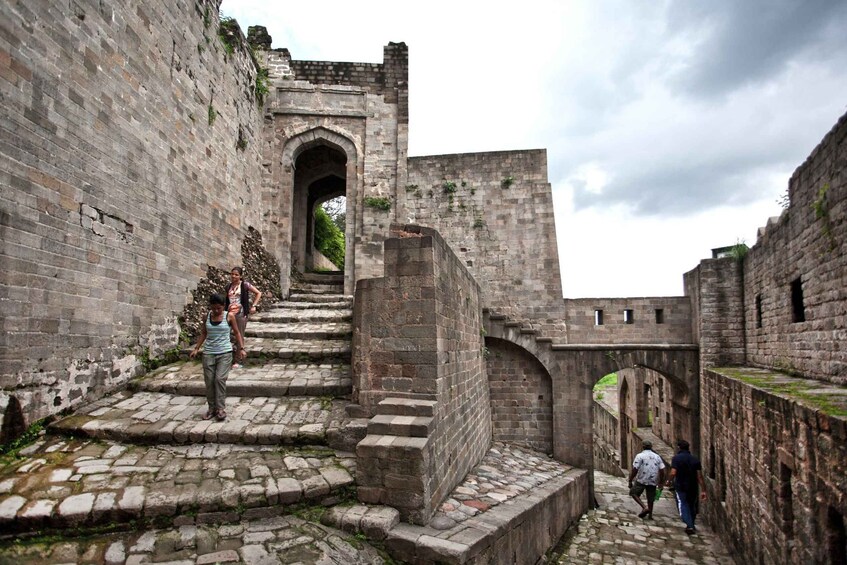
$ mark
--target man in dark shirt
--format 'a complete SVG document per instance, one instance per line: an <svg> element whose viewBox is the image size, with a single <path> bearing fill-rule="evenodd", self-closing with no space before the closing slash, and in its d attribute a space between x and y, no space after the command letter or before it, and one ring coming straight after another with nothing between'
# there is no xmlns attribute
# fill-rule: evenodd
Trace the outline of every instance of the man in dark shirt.
<svg viewBox="0 0 847 565"><path fill-rule="evenodd" d="M678 453L673 458L671 464L671 471L668 486L674 486L680 516L686 525L685 533L691 535L696 532L695 521L699 509L698 490L699 485L702 500L706 499L705 485L701 470L701 463L698 458L691 454L689 443L685 440L677 440Z"/></svg>

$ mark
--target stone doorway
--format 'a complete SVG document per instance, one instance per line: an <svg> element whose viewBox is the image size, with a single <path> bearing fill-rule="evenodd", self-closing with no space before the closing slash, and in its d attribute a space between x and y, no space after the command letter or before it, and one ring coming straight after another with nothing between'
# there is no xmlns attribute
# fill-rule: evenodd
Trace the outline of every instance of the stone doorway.
<svg viewBox="0 0 847 565"><path fill-rule="evenodd" d="M347 180L346 176L347 158L344 152L327 145L318 145L305 150L297 156L295 163L292 234L292 266L300 273L311 272L321 268L328 268L315 250L315 215L318 207L328 201L346 196ZM345 239L349 239L350 231L349 221L345 229ZM350 207L350 199L345 199L346 207ZM352 218L348 209L345 217Z"/></svg>

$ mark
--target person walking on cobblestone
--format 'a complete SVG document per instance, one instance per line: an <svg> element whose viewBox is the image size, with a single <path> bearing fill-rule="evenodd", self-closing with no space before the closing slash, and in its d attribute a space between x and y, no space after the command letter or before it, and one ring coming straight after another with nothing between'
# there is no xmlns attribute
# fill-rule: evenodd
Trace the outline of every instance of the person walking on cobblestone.
<svg viewBox="0 0 847 565"><path fill-rule="evenodd" d="M253 285L247 281L243 280L243 269L240 267L234 267L231 271L231 283L226 290L226 298L225 307L227 311L233 313L235 317L237 325L242 337L244 336L249 315L256 312L256 309L262 297L262 293ZM250 296L252 293L255 297L251 304ZM232 368L237 368L240 366L236 363Z"/></svg>
<svg viewBox="0 0 847 565"><path fill-rule="evenodd" d="M642 518L652 519L653 508L656 495L657 485L663 484L665 466L661 457L652 450L652 442L645 439L642 443L643 450L635 457L628 480L628 485L630 489L630 495L639 505L642 509L638 516ZM646 490L647 506L641 500L641 495Z"/></svg>
<svg viewBox="0 0 847 565"><path fill-rule="evenodd" d="M689 535L696 533L695 519L699 511L699 499L706 500L706 495L701 463L699 459L690 453L690 446L688 441L682 439L677 441L678 453L672 458L670 477L668 483L673 485L680 515L686 526L685 533ZM698 497L698 486L701 492Z"/></svg>
<svg viewBox="0 0 847 565"><path fill-rule="evenodd" d="M225 420L226 381L233 362L233 347L229 337L231 332L235 335L237 346L236 359L242 359L245 355L242 335L237 325L235 315L225 311L225 298L219 294L212 294L209 300L209 312L202 327L200 339L189 357L194 358L203 346L203 368L208 410L203 419L208 420L214 417L221 421Z"/></svg>

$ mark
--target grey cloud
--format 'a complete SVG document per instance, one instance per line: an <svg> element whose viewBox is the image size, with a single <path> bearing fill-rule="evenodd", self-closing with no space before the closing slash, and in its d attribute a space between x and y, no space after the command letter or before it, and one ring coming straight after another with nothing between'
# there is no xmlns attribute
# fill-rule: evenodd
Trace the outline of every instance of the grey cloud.
<svg viewBox="0 0 847 565"><path fill-rule="evenodd" d="M576 209L617 204L625 204L632 207L633 214L641 216L685 216L697 213L709 208L725 205L743 205L767 196L767 191L770 187L756 186L751 179L752 172L779 171L791 166L789 160L755 158L748 155L727 155L699 161L680 160L644 163L639 169L624 171L619 180L612 180L600 194L591 193L582 187L575 187L574 200Z"/></svg>
<svg viewBox="0 0 847 565"><path fill-rule="evenodd" d="M668 33L697 38L701 30L710 30L704 42L699 45L687 68L674 78L674 82L690 94L702 97L719 96L745 85L762 81L781 72L792 61L844 60L847 49L847 3L842 0L742 0L717 0L708 2L673 2L668 13Z"/></svg>

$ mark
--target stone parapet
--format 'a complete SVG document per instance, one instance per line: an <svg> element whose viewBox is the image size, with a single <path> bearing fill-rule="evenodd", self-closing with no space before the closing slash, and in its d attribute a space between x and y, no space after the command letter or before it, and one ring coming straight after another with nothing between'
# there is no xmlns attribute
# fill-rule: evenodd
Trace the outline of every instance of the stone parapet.
<svg viewBox="0 0 847 565"><path fill-rule="evenodd" d="M845 554L845 517L847 513L847 477L843 463L847 458L847 389L842 386L822 386L816 382L762 369L740 367L704 369L701 388L701 457L709 498L702 507L710 523L743 561L780 564L841 562Z"/></svg>

